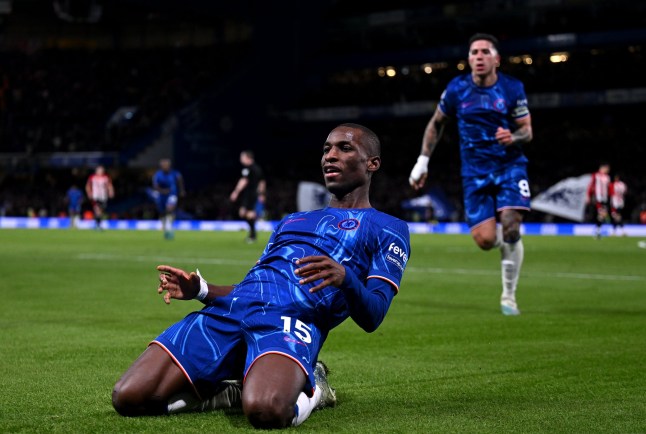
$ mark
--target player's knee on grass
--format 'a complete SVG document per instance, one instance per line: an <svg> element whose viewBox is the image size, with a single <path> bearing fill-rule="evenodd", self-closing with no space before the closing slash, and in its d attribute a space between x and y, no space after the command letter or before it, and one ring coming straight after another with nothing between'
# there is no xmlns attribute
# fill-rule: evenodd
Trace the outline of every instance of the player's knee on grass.
<svg viewBox="0 0 646 434"><path fill-rule="evenodd" d="M120 415L125 416L129 416L133 413L131 404L132 400L128 398L128 392L121 387L121 382L118 382L114 387L112 391L112 404L114 408Z"/></svg>
<svg viewBox="0 0 646 434"><path fill-rule="evenodd" d="M287 400L277 392L270 392L261 396L251 396L243 394L242 404L244 413L250 422L255 428L264 429L272 429L289 427L294 417L294 409L295 403Z"/></svg>
<svg viewBox="0 0 646 434"><path fill-rule="evenodd" d="M164 400L159 397L146 397L139 388L130 387L127 383L120 380L113 389L112 394L112 403L114 408L120 415L130 417L146 415L160 415L167 413L167 400Z"/></svg>
<svg viewBox="0 0 646 434"><path fill-rule="evenodd" d="M119 414L123 416L127 416L131 415L130 406L122 393L122 391L117 384L114 388L112 392L112 403L113 407Z"/></svg>
<svg viewBox="0 0 646 434"><path fill-rule="evenodd" d="M123 381L119 381L114 387L112 393L112 404L115 410L122 416L135 416L135 409L141 404L140 399L137 399L136 394L132 393L132 391L125 387Z"/></svg>

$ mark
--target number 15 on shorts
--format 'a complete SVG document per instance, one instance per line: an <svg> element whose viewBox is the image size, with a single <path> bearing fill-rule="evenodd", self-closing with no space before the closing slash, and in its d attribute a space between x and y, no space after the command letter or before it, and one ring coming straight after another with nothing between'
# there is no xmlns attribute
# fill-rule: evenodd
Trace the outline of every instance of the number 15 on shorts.
<svg viewBox="0 0 646 434"><path fill-rule="evenodd" d="M307 325L298 319L294 320L293 318L286 316L281 316L283 323L283 331L286 333L292 333L293 328L293 334L304 342L308 344L312 342L311 332L311 328Z"/></svg>

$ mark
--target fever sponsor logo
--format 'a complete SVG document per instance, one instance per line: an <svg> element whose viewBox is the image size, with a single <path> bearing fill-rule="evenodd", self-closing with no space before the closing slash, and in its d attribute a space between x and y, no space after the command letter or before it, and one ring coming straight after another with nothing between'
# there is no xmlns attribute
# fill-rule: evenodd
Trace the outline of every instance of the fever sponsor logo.
<svg viewBox="0 0 646 434"><path fill-rule="evenodd" d="M397 266L402 272L408 259L408 255L405 250L393 242L389 245L388 249L388 253L386 255L386 260L391 263Z"/></svg>
<svg viewBox="0 0 646 434"><path fill-rule="evenodd" d="M408 258L408 256L405 250L397 245L394 242L390 244L388 248L388 252L392 252L395 256L396 255L404 261L402 262L407 262Z"/></svg>

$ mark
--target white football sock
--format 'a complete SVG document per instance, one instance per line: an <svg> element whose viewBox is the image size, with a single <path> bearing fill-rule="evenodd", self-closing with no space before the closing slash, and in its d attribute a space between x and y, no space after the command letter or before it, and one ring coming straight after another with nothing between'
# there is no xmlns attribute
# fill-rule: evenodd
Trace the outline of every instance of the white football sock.
<svg viewBox="0 0 646 434"><path fill-rule="evenodd" d="M194 394L186 392L188 393L182 393L172 396L169 400L167 409L169 414L173 414L191 411L198 406L201 402Z"/></svg>
<svg viewBox="0 0 646 434"><path fill-rule="evenodd" d="M503 287L502 298L504 300L509 300L515 302L515 293L524 255L524 247L521 238L515 243L509 243L503 242L501 246L502 283Z"/></svg>
<svg viewBox="0 0 646 434"><path fill-rule="evenodd" d="M494 243L494 247L501 247L504 241L503 240L502 225L497 225L496 228L496 238Z"/></svg>
<svg viewBox="0 0 646 434"><path fill-rule="evenodd" d="M300 393L295 406L295 415L292 421L292 426L297 426L303 423L310 415L319 402L321 398L321 389L317 386L312 397L310 398L303 392Z"/></svg>
<svg viewBox="0 0 646 434"><path fill-rule="evenodd" d="M174 217L172 214L168 214L165 216L164 223L164 230L169 232L173 230L173 223Z"/></svg>
<svg viewBox="0 0 646 434"><path fill-rule="evenodd" d="M240 384L230 383L219 392L209 399L201 400L192 393L182 393L175 395L169 399L168 406L168 414L173 414L192 411L199 412L203 412L221 409L239 407L241 406L241 389Z"/></svg>

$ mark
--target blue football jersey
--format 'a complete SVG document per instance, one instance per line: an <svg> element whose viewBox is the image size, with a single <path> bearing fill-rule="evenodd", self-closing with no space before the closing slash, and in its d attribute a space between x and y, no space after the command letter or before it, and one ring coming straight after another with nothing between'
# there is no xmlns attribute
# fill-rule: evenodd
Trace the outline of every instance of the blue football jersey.
<svg viewBox="0 0 646 434"><path fill-rule="evenodd" d="M173 195L177 195L179 189L178 182L179 172L175 170L170 170L169 172L165 172L162 170L158 170L153 177L153 185L154 185L162 189L168 189L171 191L167 194Z"/></svg>
<svg viewBox="0 0 646 434"><path fill-rule="evenodd" d="M299 319L316 321L322 329L331 329L349 316L349 310L342 290L331 287L310 294L308 290L318 282L306 285L299 285L300 276L293 273L299 266L294 263L300 258L313 255L326 255L353 271L364 285L367 279L376 278L389 282L397 292L410 254L410 239L407 223L372 208L356 209L326 208L321 210L294 213L284 218L277 226L257 263L249 272L245 278L233 291L245 293L245 288L256 292L253 296L267 303L289 306L299 312ZM258 294L258 287L262 293Z"/></svg>
<svg viewBox="0 0 646 434"><path fill-rule="evenodd" d="M67 193L68 202L68 206L69 208L73 208L75 209L80 208L83 198L83 194L80 189L74 187L69 189Z"/></svg>
<svg viewBox="0 0 646 434"><path fill-rule="evenodd" d="M442 112L449 117L457 119L460 139L460 149L462 166L461 170L462 176L479 176L498 172L514 165L526 164L527 160L518 144L508 146L500 145L494 137L498 127L509 129L513 132L516 128L515 120L529 115L527 100L522 82L512 77L498 72L498 81L490 87L481 87L474 84L470 74L460 75L451 81L442 95L439 106Z"/></svg>

